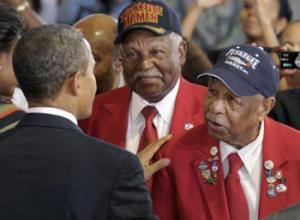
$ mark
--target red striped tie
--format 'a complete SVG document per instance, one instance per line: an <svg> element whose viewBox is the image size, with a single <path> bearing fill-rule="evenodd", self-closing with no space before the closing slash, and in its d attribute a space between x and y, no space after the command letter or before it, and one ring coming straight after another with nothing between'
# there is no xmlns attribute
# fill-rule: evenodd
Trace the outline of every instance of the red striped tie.
<svg viewBox="0 0 300 220"><path fill-rule="evenodd" d="M237 153L233 153L228 156L229 164L229 173L225 181L226 187L227 198L228 204L231 220L241 220L241 219L245 220L249 219L249 217L248 204L242 187L240 182L240 178L238 174L238 170L243 166L243 163L241 159Z"/></svg>

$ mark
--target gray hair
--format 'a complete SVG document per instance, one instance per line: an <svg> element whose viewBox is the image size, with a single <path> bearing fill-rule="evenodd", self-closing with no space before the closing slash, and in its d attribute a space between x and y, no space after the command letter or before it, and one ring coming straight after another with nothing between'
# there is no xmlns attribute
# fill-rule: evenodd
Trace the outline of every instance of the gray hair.
<svg viewBox="0 0 300 220"><path fill-rule="evenodd" d="M181 36L178 34L174 32L173 32L168 35L172 41L174 45L175 48L178 48L180 44L183 40L182 36Z"/></svg>
<svg viewBox="0 0 300 220"><path fill-rule="evenodd" d="M53 99L59 94L64 84L66 79L76 72L84 72L87 67L88 61L91 53L84 37L80 32L70 26L66 25L57 24L55 25L47 25L35 28L26 33L18 42L14 51L13 58L13 65L16 76L19 82L20 86L28 100L35 100L40 101L44 99Z"/></svg>

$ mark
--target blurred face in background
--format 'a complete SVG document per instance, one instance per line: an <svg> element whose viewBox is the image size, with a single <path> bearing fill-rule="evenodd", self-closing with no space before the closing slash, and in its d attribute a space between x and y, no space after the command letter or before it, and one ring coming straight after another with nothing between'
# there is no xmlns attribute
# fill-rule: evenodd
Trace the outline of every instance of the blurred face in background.
<svg viewBox="0 0 300 220"><path fill-rule="evenodd" d="M12 96L17 85L18 84L13 70L12 59L13 50L15 45L7 52L1 52L0 50L0 95L3 96L10 98Z"/></svg>
<svg viewBox="0 0 300 220"><path fill-rule="evenodd" d="M250 41L255 42L255 38L256 39L262 38L262 28L256 12L256 6L254 0L244 0L244 5L240 12L240 19L243 30L246 36ZM279 15L280 7L278 0L261 0L259 1L264 1L266 9L265 11L266 15L270 18L272 25L277 33L282 29L279 27L280 21Z"/></svg>

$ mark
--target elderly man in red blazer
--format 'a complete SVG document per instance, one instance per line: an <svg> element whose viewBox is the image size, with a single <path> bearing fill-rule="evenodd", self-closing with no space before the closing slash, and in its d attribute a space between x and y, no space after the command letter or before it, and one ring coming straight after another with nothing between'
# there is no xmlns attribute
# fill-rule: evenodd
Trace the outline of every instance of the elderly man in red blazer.
<svg viewBox="0 0 300 220"><path fill-rule="evenodd" d="M248 45L238 45L224 49L220 55L216 64L212 70L205 74L210 76L209 85L205 101L205 123L192 129L160 151L159 156L171 159L171 165L157 173L154 177L152 196L155 210L162 220L214 220L261 219L275 212L300 202L300 132L267 118L269 112L275 104L275 95L278 83L279 75L269 55L259 48Z"/></svg>
<svg viewBox="0 0 300 220"><path fill-rule="evenodd" d="M125 79L128 86L99 95L95 98L92 116L79 124L86 133L122 147L134 153L139 152L148 144L170 133L174 136L178 136L195 126L203 122L203 105L206 88L186 81L181 77L181 68L185 61L186 55L186 45L181 36L181 24L174 11L168 5L161 1L137 1L126 7L119 17L118 28L118 35L115 42L120 45ZM155 164L161 168L170 163L167 159ZM151 119L147 119L146 109L151 109L153 114ZM147 161L142 164L147 166L153 151Z"/></svg>

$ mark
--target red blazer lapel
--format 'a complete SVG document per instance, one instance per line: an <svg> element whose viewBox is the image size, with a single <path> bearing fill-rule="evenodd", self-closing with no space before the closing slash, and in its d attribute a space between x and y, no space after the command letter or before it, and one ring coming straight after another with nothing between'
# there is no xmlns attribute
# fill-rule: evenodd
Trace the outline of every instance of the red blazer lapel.
<svg viewBox="0 0 300 220"><path fill-rule="evenodd" d="M176 100L174 110L172 122L170 129L170 133L174 135L174 136L178 136L184 133L188 129L200 124L204 122L204 97L206 92L205 88L197 85L191 84L181 77L180 82L179 89Z"/></svg>
<svg viewBox="0 0 300 220"><path fill-rule="evenodd" d="M118 98L119 102L104 103L101 112L101 121L102 125L100 127L100 132L102 139L119 146L125 149L126 139L126 134L128 122L128 115L129 107L131 96L131 92L128 88L122 91L122 93L118 94Z"/></svg>
<svg viewBox="0 0 300 220"><path fill-rule="evenodd" d="M226 194L224 180L224 174L219 147L219 142L211 138L207 133L203 139L207 142L202 144L201 149L204 153L197 158L197 159L193 161L193 169L196 174L198 182L202 191L204 202L207 206L207 211L211 217L210 219L218 219L229 220L230 218L228 210ZM205 182L205 179L202 174L203 170L200 169L199 166L201 162L205 161L208 166L211 167L207 159L211 157L210 150L212 146L216 146L218 150L218 159L217 163L219 168L217 172L217 178L215 184L210 184Z"/></svg>
<svg viewBox="0 0 300 220"><path fill-rule="evenodd" d="M275 176L276 171L282 171L283 177L287 179L287 190L289 190L289 186L288 182L292 177L290 173L285 171L287 170L285 168L288 163L289 158L284 148L284 144L282 142L281 134L276 134L276 127L273 127L272 123L270 123L270 119L266 119L264 122L265 127L263 145L262 171L261 182L260 200L259 207L259 218L263 218L283 208L284 208L285 200L288 193L289 192L277 193L275 197L271 198L268 195L268 184L266 180L265 170L264 163L270 159L274 164L274 169L273 167L272 172ZM275 186L281 182L277 180L274 184Z"/></svg>

